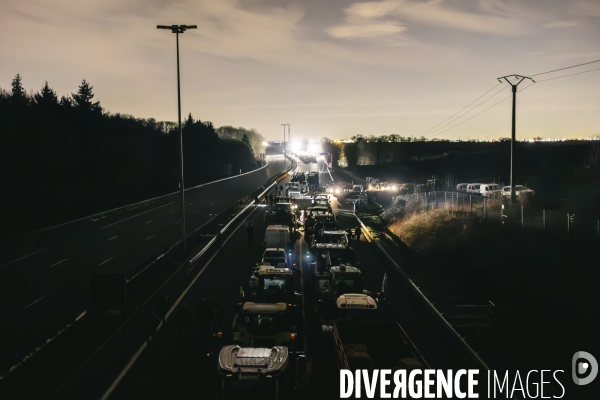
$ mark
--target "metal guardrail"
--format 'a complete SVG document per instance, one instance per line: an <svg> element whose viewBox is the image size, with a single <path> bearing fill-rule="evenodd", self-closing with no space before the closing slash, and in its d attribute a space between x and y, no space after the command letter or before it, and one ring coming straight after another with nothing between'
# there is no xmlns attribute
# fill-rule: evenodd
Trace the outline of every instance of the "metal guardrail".
<svg viewBox="0 0 600 400"><path fill-rule="evenodd" d="M457 342L472 361L479 365L485 369L490 369L487 365L470 346L429 300L425 295L415 284L389 254L377 240L375 243L379 249L392 265L397 273L402 277L407 285L411 288L413 292L429 312L436 317L436 319ZM366 232L370 233L368 228L357 215L355 216Z"/></svg>

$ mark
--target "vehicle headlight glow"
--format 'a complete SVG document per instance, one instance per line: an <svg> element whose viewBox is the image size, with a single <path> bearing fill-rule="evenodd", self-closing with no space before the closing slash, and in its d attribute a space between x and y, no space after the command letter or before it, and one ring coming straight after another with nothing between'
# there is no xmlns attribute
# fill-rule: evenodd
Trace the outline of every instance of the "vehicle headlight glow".
<svg viewBox="0 0 600 400"><path fill-rule="evenodd" d="M397 187L396 186L392 186L392 190L395 190L393 191L397 190Z"/></svg>

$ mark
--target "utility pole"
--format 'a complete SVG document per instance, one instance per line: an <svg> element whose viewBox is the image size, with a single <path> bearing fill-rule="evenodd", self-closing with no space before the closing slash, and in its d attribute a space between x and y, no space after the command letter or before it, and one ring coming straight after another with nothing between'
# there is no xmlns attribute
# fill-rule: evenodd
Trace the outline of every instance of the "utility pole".
<svg viewBox="0 0 600 400"><path fill-rule="evenodd" d="M181 109L180 86L179 50L179 46L178 37L180 33L184 33L188 29L197 29L197 25L173 25L169 26L163 25L157 25L157 29L169 29L176 34L177 64L177 80L178 102L178 122L180 141L180 170L181 168L180 185L181 202L182 212L182 244L183 258L185 258L186 250L186 236L185 213L184 184L183 155L183 144L181 120Z"/></svg>
<svg viewBox="0 0 600 400"><path fill-rule="evenodd" d="M284 169L285 171L286 157L286 131L285 129L286 125L290 125L288 124L281 124L283 127L283 131L284 135L283 136L284 140L283 144L284 146L283 150L284 154Z"/></svg>
<svg viewBox="0 0 600 400"><path fill-rule="evenodd" d="M513 177L513 170L514 148L516 133L516 100L517 86L525 79L529 79L534 83L536 82L532 78L519 75L510 75L498 78L497 78L500 83L503 79L511 85L512 89L513 96L512 119L512 132L510 150L511 148L510 169L510 175L511 197L511 204L516 203L515 184ZM518 82L514 84L508 80L509 76L518 79Z"/></svg>

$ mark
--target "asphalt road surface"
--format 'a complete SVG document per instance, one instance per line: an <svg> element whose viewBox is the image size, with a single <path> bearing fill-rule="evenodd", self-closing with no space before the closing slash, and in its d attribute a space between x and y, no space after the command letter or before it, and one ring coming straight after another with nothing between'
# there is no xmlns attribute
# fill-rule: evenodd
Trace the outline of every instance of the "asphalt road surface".
<svg viewBox="0 0 600 400"><path fill-rule="evenodd" d="M178 243L181 238L181 196L174 195L143 206L104 218L76 222L29 237L20 248L12 249L9 254L3 254L3 262L0 266L0 320L2 324L0 335L0 376L6 372L8 367L53 336L87 308L89 303L89 285L91 273L99 271L123 272L128 273L148 264L150 260ZM199 228L219 213L284 169L284 159L282 155L268 156L268 166L244 175L204 186L185 192L186 228L188 234Z"/></svg>
<svg viewBox="0 0 600 400"><path fill-rule="evenodd" d="M215 369L215 364L207 361L205 344L201 338L200 325L195 310L202 298L219 301L224 311L222 327L225 337L230 333L240 288L247 288L251 267L260 260L262 249L259 244L265 229L263 208L257 207L237 231L233 233L224 246L215 256L183 300L192 310L193 322L187 330L182 330L174 321L167 321L164 327L132 366L114 390L106 398L113 400L134 398L147 399L175 398L180 399L199 399L210 398L214 392L216 381L210 371ZM461 352L436 325L396 275L392 274L390 265L374 243L369 243L363 235L360 243L353 242L364 276L364 288L374 293L380 291L384 273L388 275L393 311L389 318L399 321L433 368L474 368ZM324 362L319 357L326 353L321 346L321 329L319 317L314 310L312 296L307 290L310 277L303 256L308 250L308 246L298 233L294 238L293 260L302 268L302 285L305 343L307 352L314 359L310 399L336 398L338 387L320 379ZM357 222L349 206L341 205L334 199L332 205L338 217L340 228L355 227ZM320 176L323 183L342 179L326 169ZM245 228L251 222L254 226L254 245L248 245ZM300 164L301 169L305 171L314 166ZM112 371L115 377L120 371Z"/></svg>

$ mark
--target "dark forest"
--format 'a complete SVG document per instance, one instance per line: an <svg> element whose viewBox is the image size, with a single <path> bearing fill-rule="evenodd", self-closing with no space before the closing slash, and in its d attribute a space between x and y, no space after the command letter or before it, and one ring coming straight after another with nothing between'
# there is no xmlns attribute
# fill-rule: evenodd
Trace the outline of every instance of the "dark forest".
<svg viewBox="0 0 600 400"><path fill-rule="evenodd" d="M23 86L21 75L13 78L11 91L0 90L0 182L3 192L0 236L7 238L35 229L72 220L179 190L180 173L178 128L176 123L136 118L132 116L106 111L94 98L93 87L84 79L75 94L60 97L47 83L36 93L27 93ZM259 164L247 140L221 139L211 122L195 120L190 113L183 122L184 180L186 188L257 168Z"/></svg>

